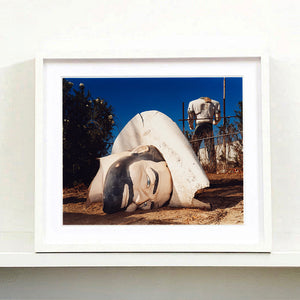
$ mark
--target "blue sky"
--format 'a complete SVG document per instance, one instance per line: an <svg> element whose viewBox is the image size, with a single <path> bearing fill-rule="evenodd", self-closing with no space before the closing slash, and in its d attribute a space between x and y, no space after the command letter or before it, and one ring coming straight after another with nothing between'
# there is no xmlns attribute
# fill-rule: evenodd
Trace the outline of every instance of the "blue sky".
<svg viewBox="0 0 300 300"><path fill-rule="evenodd" d="M74 88L79 89L79 83L84 83L86 90L90 91L93 98L98 98L105 99L113 108L114 113L116 117L115 119L116 127L114 131L114 138L118 134L130 119L140 112L148 110L157 110L163 112L176 122L182 130L182 122L178 120L182 118L182 102L185 102L185 118L187 118L187 109L189 101L206 96L211 98L220 102L221 108L221 114L223 117L223 77L207 78L177 78L65 78L74 83ZM238 109L237 103L242 100L242 77L232 78L226 77L226 116L231 116L235 115L234 110ZM185 127L187 130L188 126L186 121Z"/></svg>

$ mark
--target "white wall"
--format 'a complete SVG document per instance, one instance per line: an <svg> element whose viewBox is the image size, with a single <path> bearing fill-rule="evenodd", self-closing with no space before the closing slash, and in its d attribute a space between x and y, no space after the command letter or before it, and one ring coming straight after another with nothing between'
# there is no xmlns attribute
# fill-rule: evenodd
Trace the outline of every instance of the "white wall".
<svg viewBox="0 0 300 300"><path fill-rule="evenodd" d="M298 174L300 159L298 153L300 133L298 117L300 112L300 105L298 88L300 71L299 14L300 2L293 0L278 1L256 0L249 1L229 0L186 0L182 1L168 0L161 1L149 0L93 0L78 1L74 0L0 0L0 142L0 251L32 251L33 228L34 158L34 58L37 51L68 48L72 45L75 49L126 48L168 49L175 47L179 49L202 48L212 40L220 39L219 48L228 43L237 48L244 46L239 40L251 41L255 44L264 44L270 54L271 137L272 157L273 251L300 251L300 204L298 200L300 192ZM196 299L200 294L211 298L246 299L296 299L299 292L299 270L289 269L173 268L132 268L128 269L115 268L111 269L3 269L0 273L0 299L91 299L103 297L107 299L140 298L139 292L145 291L148 298ZM135 287L131 290L132 282Z"/></svg>

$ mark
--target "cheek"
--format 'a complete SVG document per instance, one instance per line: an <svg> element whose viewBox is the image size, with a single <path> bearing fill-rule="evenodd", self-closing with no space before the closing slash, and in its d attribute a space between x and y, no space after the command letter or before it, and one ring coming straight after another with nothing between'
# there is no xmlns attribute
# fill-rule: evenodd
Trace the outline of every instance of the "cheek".
<svg viewBox="0 0 300 300"><path fill-rule="evenodd" d="M134 188L140 188L142 187L142 183L144 178L143 173L139 168L132 168L132 170L130 170L130 176L133 183Z"/></svg>
<svg viewBox="0 0 300 300"><path fill-rule="evenodd" d="M130 176L133 183L133 199L135 203L139 205L140 204L149 199L149 197L148 192L146 187L147 183L147 178L144 169L145 168L141 168L134 166L130 168L129 167Z"/></svg>

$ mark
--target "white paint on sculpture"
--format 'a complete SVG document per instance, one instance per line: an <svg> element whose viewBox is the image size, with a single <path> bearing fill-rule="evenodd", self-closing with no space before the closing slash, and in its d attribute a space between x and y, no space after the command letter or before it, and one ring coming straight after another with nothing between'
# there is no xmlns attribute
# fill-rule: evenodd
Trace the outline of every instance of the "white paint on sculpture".
<svg viewBox="0 0 300 300"><path fill-rule="evenodd" d="M139 208L144 210L161 207L167 203L173 207L195 207L209 209L210 205L194 198L196 192L209 186L209 181L191 146L178 127L169 117L158 111L149 111L138 114L130 120L120 133L114 142L111 155L100 158L100 167L89 188L89 193L87 201L88 206L91 202L103 201L103 212L112 213L122 210L132 212Z"/></svg>
<svg viewBox="0 0 300 300"><path fill-rule="evenodd" d="M112 149L112 153L116 153L135 148L139 145L153 145L161 152L168 166L172 176L173 184L173 193L170 202L170 206L181 207L192 206L192 202L194 195L197 190L205 188L209 186L209 181L202 167L194 153L189 143L176 124L168 117L162 113L157 111L148 111L136 115L124 128L118 136L115 141Z"/></svg>

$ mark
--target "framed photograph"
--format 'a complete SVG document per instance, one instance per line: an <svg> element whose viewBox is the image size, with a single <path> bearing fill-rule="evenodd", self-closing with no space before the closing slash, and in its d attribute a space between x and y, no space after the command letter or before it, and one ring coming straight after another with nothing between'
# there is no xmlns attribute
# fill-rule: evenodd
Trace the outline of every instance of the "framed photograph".
<svg viewBox="0 0 300 300"><path fill-rule="evenodd" d="M106 55L88 56L42 55L36 59L36 179L35 252L271 252L271 222L268 57L263 55L236 54L219 56L183 54L177 55L148 55L127 53L122 55Z"/></svg>

